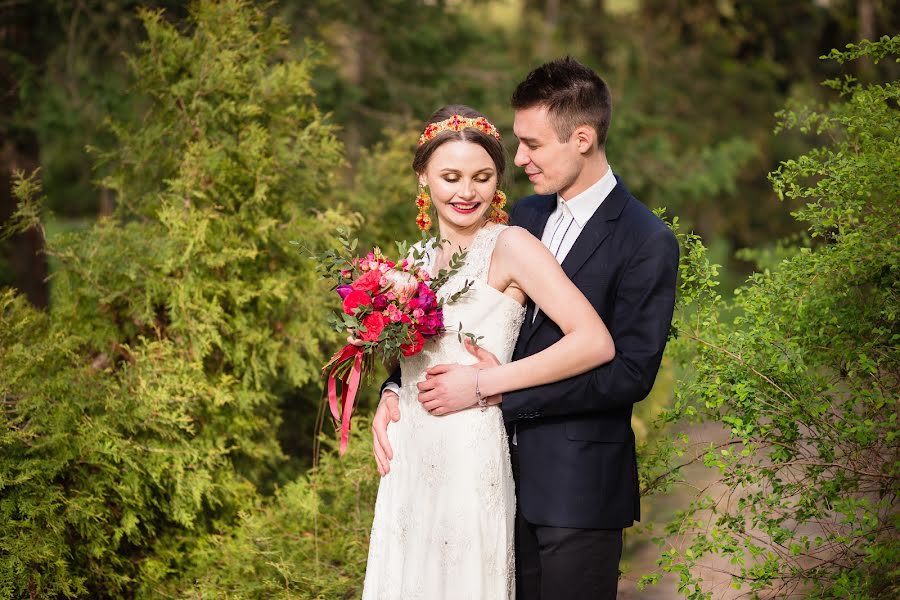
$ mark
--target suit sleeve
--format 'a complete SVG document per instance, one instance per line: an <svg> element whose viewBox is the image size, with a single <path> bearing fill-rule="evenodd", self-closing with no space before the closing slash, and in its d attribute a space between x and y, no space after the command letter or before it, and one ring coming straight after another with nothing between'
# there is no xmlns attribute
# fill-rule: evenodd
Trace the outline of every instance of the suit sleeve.
<svg viewBox="0 0 900 600"><path fill-rule="evenodd" d="M379 397L384 391L386 387L390 384L396 384L397 387L400 387L401 383L401 371L398 366L381 385L379 393Z"/></svg>
<svg viewBox="0 0 900 600"><path fill-rule="evenodd" d="M503 395L504 412L509 420L597 413L623 408L644 399L653 387L667 339L673 314L679 250L674 234L667 227L648 237L629 261L616 293L613 312L608 323L616 348L614 360L581 375L558 382L510 392Z"/></svg>

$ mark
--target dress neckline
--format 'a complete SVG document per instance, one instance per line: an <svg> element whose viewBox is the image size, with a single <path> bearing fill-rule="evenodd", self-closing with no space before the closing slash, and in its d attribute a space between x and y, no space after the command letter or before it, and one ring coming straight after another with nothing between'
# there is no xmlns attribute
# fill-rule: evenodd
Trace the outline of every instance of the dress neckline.
<svg viewBox="0 0 900 600"><path fill-rule="evenodd" d="M493 230L502 226L488 221L487 220L476 232L472 237L469 246L463 249L468 250L475 246L477 240L485 233Z"/></svg>
<svg viewBox="0 0 900 600"><path fill-rule="evenodd" d="M473 236L468 247L461 248L468 253L474 248L479 240L485 232L491 231L504 226L502 225L487 221L483 226L479 228ZM428 272L433 278L436 274L436 263L438 255L438 248L432 247L428 254L431 254Z"/></svg>

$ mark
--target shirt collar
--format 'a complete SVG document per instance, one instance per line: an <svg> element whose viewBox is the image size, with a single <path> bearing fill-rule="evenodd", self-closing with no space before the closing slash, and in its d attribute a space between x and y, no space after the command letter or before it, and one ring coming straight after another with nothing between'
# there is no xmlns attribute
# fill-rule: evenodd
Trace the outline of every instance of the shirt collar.
<svg viewBox="0 0 900 600"><path fill-rule="evenodd" d="M582 229L588 221L617 184L616 179L610 166L603 177L591 186L568 201L563 200L557 193L557 208L569 213Z"/></svg>

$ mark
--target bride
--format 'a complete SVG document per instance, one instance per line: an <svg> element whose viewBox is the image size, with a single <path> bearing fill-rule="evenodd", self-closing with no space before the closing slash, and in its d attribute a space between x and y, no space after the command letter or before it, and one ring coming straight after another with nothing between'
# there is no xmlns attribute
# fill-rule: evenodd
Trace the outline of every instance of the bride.
<svg viewBox="0 0 900 600"><path fill-rule="evenodd" d="M441 108L431 117L422 135L412 164L420 185L418 225L425 230L430 224L429 205L433 205L440 238L450 242L429 250L422 247L431 275L446 267L457 248L467 249L464 265L441 288L438 295L447 298L468 285L472 286L457 301L444 304L444 323L480 337L477 343L498 357L502 365L477 371L472 383L474 408L440 416L431 415L418 401L417 383L424 380L427 367L441 363L473 364L475 360L453 330L428 342L421 353L401 360L400 404L403 418L389 427L389 438L394 457L388 473L381 480L375 508L363 595L364 600L514 599L514 539L515 493L506 431L499 406L486 403L489 396L569 378L613 359L614 347L610 334L595 310L563 272L556 259L543 244L524 229L505 226L504 197L498 188L507 164L499 133L482 114L460 104ZM509 363L530 297L566 334L556 344L533 356Z"/></svg>

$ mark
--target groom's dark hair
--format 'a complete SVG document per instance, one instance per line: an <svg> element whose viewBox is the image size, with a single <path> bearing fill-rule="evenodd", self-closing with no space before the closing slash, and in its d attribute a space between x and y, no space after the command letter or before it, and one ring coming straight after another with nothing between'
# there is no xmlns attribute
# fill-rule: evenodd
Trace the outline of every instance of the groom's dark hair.
<svg viewBox="0 0 900 600"><path fill-rule="evenodd" d="M608 86L594 71L571 57L567 56L544 64L532 71L517 87L512 96L511 102L513 110L521 110L545 105L552 125L561 143L567 141L578 126L587 125L595 129L599 147L605 146L611 117L611 98Z"/></svg>

